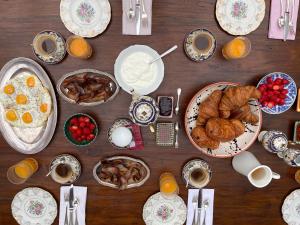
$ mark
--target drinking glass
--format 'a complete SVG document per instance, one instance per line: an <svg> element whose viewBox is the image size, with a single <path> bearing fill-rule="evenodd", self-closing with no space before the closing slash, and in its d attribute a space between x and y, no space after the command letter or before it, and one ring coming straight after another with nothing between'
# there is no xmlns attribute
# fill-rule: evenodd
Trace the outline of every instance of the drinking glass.
<svg viewBox="0 0 300 225"><path fill-rule="evenodd" d="M73 35L69 37L66 42L67 50L67 51L71 56L82 59L88 59L92 54L92 48L90 44L82 37L75 35ZM76 48L76 52L71 50L74 48Z"/></svg>
<svg viewBox="0 0 300 225"><path fill-rule="evenodd" d="M161 174L160 179L160 192L164 195L168 197L171 196L179 194L179 188L175 178L173 174L168 172L164 172L166 173Z"/></svg>
<svg viewBox="0 0 300 225"><path fill-rule="evenodd" d="M245 37L237 37L235 38L223 46L222 53L224 57L228 60L235 59L239 59L244 58L250 53L251 49L251 43L249 39Z"/></svg>
<svg viewBox="0 0 300 225"><path fill-rule="evenodd" d="M27 181L38 169L38 163L35 159L31 158L27 158L10 167L7 172L7 177L10 182L14 184L21 184Z"/></svg>

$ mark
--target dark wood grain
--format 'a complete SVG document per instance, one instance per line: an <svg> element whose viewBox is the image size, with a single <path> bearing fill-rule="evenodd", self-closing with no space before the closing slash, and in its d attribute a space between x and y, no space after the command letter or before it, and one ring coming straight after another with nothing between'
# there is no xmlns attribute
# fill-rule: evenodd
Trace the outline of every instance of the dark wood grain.
<svg viewBox="0 0 300 225"><path fill-rule="evenodd" d="M282 175L282 179L273 182L266 188L256 189L242 176L233 171L230 159L216 159L207 157L199 152L190 144L184 131L180 133L180 149L156 147L154 138L147 128L142 130L146 148L142 151L125 151L121 153L141 158L150 166L152 174L148 182L141 188L120 192L98 185L92 176L92 168L103 157L120 154L107 141L106 134L109 127L116 118L127 116L128 107L131 100L128 94L122 91L114 101L101 106L86 108L69 104L59 98L59 117L56 132L49 146L43 151L33 156L40 162L40 169L26 184L18 186L10 184L6 178L6 172L9 167L27 156L15 152L0 135L0 225L16 224L11 214L10 203L16 193L26 187L35 186L41 187L51 192L59 202L59 185L45 177L50 162L57 154L68 153L76 155L83 165L83 173L76 185L88 186L87 225L143 225L142 214L143 205L149 196L158 191L158 179L161 172L170 171L175 174L180 185L180 194L186 201L187 193L180 176L182 165L191 158L200 157L208 161L213 168L213 178L208 187L215 189L215 201L214 224L219 225L239 224L244 225L280 225L284 223L281 217L281 206L285 197L293 190L299 187L293 179L294 170L289 167L281 160L265 151L257 142L250 149L261 161ZM225 61L220 54L221 46L232 38L220 28L215 18L215 1L209 0L153 0L153 35L149 37L123 36L121 32L121 0L110 0L112 7L112 22L105 33L90 40L95 53L89 61L81 61L68 56L61 64L49 66L43 65L55 85L56 81L64 74L81 68L92 68L113 73L114 62L120 51L132 44L146 44L160 52L175 44L181 46L186 34L196 28L207 28L216 36L218 44L216 55L210 60L203 63L194 63L186 57L182 47L164 59L166 71L164 81L153 97L160 94L175 95L177 86L183 88L182 109L186 107L193 95L206 84L219 81L230 81L255 85L260 77L269 72L282 71L292 75L298 84L300 83L300 36L294 41L285 42L267 39L270 1L266 1L267 7L265 19L259 29L248 36L252 42L252 52L245 60L231 62ZM21 56L34 58L30 45L35 34L47 28L60 32L66 39L70 34L59 18L59 0L44 1L40 0L0 0L0 64L1 68L10 59ZM101 125L101 132L95 143L88 147L81 149L74 147L65 140L62 127L66 117L77 112L85 112L93 114ZM293 109L283 114L275 116L263 114L263 129L281 129L292 137L293 124L300 114ZM184 111L182 110L179 119L183 123ZM54 224L59 224L57 218Z"/></svg>

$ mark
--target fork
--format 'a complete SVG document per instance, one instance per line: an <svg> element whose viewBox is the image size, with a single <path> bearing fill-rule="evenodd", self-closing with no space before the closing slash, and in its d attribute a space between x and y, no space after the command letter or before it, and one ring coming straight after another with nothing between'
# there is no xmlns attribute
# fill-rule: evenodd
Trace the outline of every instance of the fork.
<svg viewBox="0 0 300 225"><path fill-rule="evenodd" d="M141 0L142 11L141 16L143 26L148 27L148 16L145 9L145 5L144 0Z"/></svg>
<svg viewBox="0 0 300 225"><path fill-rule="evenodd" d="M64 225L69 225L68 216L68 202L69 198L67 193L65 193L64 198L65 203L66 201L66 205L65 218Z"/></svg>
<svg viewBox="0 0 300 225"><path fill-rule="evenodd" d="M196 209L197 211L198 200L197 196L194 196L192 200L193 210L194 208L194 213L192 225L197 225L196 222L196 216L197 212Z"/></svg>

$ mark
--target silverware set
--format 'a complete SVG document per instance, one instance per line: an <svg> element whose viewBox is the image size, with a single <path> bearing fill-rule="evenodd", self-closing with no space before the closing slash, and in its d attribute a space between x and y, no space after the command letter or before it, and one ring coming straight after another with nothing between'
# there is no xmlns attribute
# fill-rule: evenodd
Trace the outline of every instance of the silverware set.
<svg viewBox="0 0 300 225"><path fill-rule="evenodd" d="M194 212L193 221L192 220L192 225L206 225L206 211L209 206L209 202L208 200L204 200L203 202L202 198L203 196L202 189L199 189L199 193L197 198L197 196L194 196L192 200L192 204ZM204 213L204 216L202 222L201 224L201 216L202 212Z"/></svg>
<svg viewBox="0 0 300 225"><path fill-rule="evenodd" d="M65 216L64 225L79 225L78 218L78 213L77 211L79 207L79 202L78 198L75 198L74 195L74 188L72 184L70 188L69 194L65 194L64 199L64 200L66 204ZM74 213L75 215L75 224L74 221Z"/></svg>
<svg viewBox="0 0 300 225"><path fill-rule="evenodd" d="M136 23L136 32L138 36L140 33L141 26L146 27L148 27L148 15L145 8L145 1L143 0L129 0L129 8L127 12L127 15L128 19Z"/></svg>
<svg viewBox="0 0 300 225"><path fill-rule="evenodd" d="M285 0L282 0L280 0L281 10L280 16L278 19L278 26L281 28L283 28L284 36L284 41L286 41L289 33L294 34L295 34L294 26L293 21L294 17L295 5L295 0L286 0L284 1L286 1L285 7L284 8L283 1Z"/></svg>

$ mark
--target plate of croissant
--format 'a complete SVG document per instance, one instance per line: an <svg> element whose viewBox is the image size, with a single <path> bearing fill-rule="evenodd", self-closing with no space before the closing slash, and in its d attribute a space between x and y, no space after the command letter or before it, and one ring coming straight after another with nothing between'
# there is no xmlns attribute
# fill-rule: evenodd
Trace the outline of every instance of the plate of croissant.
<svg viewBox="0 0 300 225"><path fill-rule="evenodd" d="M260 131L262 123L262 115L260 106L258 100L261 96L260 91L254 86L241 86L237 83L225 82L219 82L207 86L198 92L191 100L187 108L185 116L185 126L186 132L192 144L198 149L209 156L220 158L225 158L232 157L249 148L255 141Z"/></svg>

